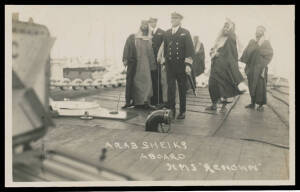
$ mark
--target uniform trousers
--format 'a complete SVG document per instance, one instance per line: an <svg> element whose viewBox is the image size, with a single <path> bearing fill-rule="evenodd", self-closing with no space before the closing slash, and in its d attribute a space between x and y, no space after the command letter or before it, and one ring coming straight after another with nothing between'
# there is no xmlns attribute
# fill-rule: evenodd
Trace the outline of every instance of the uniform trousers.
<svg viewBox="0 0 300 192"><path fill-rule="evenodd" d="M168 70L167 69L167 74L168 92L168 106L171 110L175 110L176 102L176 82L177 80L179 94L180 108L180 113L186 112L186 100L187 82L186 72L176 73L172 71Z"/></svg>
<svg viewBox="0 0 300 192"><path fill-rule="evenodd" d="M155 70L151 71L152 84L153 90L153 95L151 99L151 104L154 105L163 103L162 93L161 78L161 66L158 65L158 70Z"/></svg>

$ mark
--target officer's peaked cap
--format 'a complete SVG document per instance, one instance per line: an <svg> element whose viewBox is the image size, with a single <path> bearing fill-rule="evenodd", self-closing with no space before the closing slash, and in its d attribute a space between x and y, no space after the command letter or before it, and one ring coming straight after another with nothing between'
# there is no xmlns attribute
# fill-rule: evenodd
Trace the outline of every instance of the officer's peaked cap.
<svg viewBox="0 0 300 192"><path fill-rule="evenodd" d="M150 17L149 22L149 23L153 23L158 21L157 20L159 19Z"/></svg>
<svg viewBox="0 0 300 192"><path fill-rule="evenodd" d="M180 14L176 12L172 12L174 13L171 13L171 18L178 18L183 19L183 16Z"/></svg>

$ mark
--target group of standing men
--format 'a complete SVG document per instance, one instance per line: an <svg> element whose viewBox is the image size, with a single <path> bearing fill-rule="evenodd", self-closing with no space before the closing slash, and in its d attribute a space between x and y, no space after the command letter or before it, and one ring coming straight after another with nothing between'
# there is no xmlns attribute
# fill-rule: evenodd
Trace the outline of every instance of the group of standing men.
<svg viewBox="0 0 300 192"><path fill-rule="evenodd" d="M205 62L205 58L203 45L196 36L193 41L189 31L181 27L181 23L183 16L175 12L171 14L171 20L172 28L166 31L156 27L157 19L151 18L148 20L143 20L138 33L130 35L126 41L123 54L123 64L127 67L126 88L126 103L123 108L131 107L131 106L156 109L152 106L162 104L171 110L174 119L176 115L176 81L178 86L180 109L177 119L184 119L186 110L186 95L189 84L186 77L192 78L191 84L196 84L195 77L204 72ZM205 109L208 110L216 110L218 102L222 101L225 107L227 99L243 93L238 86L243 80L242 74L239 72L237 44L235 32L235 25L229 18L225 23L210 53L212 61L209 82L209 93L213 104ZM266 96L267 66L273 55L273 51L268 41L263 38L265 27L259 26L256 33L256 39L250 41L242 56L240 61L246 63L246 70L251 98L251 104L246 108L254 108L255 104L259 104L258 110L263 110L262 106L266 103ZM166 72L166 77L161 73Z"/></svg>

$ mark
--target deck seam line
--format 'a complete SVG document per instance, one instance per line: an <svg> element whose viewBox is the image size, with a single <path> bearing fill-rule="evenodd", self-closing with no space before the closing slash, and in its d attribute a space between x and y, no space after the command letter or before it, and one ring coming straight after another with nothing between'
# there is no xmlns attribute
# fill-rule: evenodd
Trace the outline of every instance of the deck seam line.
<svg viewBox="0 0 300 192"><path fill-rule="evenodd" d="M193 152L191 152L192 154L188 160L187 159L188 163L192 158L193 160L193 156L194 157L196 153L195 153L200 147L201 149L201 145L198 145L198 147L191 151ZM175 179L177 180L180 175L180 171L176 176L175 174Z"/></svg>
<svg viewBox="0 0 300 192"><path fill-rule="evenodd" d="M240 98L240 96L237 96L237 97L227 113L226 113L224 118L222 120L220 124L215 131L211 134L209 134L210 136L214 136L220 129L223 125L225 121L229 115L232 109L233 109Z"/></svg>
<svg viewBox="0 0 300 192"><path fill-rule="evenodd" d="M214 159L213 161L213 165L215 162L218 158L221 152L221 147L219 147L218 150L217 154ZM202 179L207 180L207 176L208 177L210 172L206 172L208 173L204 176L204 178ZM219 145L223 145L223 144L226 140L226 138L223 138L223 140L221 144Z"/></svg>
<svg viewBox="0 0 300 192"><path fill-rule="evenodd" d="M244 143L245 142L241 142L241 147L238 159L237 164L238 165L240 161L242 152L243 151ZM235 179L237 172L234 172L232 179L235 180Z"/></svg>
<svg viewBox="0 0 300 192"><path fill-rule="evenodd" d="M267 105L275 114L286 127L287 128L289 128L289 124L280 116L282 115L278 115L280 114L275 110L273 106L268 103L267 104Z"/></svg>

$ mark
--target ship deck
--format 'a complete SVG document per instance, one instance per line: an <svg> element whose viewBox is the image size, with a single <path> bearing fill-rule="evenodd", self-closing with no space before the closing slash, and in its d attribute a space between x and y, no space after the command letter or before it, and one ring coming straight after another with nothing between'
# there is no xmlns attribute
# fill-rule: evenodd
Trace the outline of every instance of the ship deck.
<svg viewBox="0 0 300 192"><path fill-rule="evenodd" d="M58 148L70 151L79 156L87 157L93 161L99 161L104 146L107 150L106 157L100 164L128 173L147 176L154 180L239 180L250 179L256 180L289 179L289 94L286 81L278 88L268 88L268 104L263 112L243 108L251 101L247 93L232 99L232 103L228 105L226 113L209 113L203 109L210 104L209 94L207 88L197 88L198 96L188 95L186 119L182 120L174 120L171 125L171 132L164 133L145 132L145 119L151 111L138 109L128 109L128 111L136 112L137 116L124 121L103 119L83 120L76 118L54 118L55 127L51 127L46 135L42 140L47 148ZM108 88L96 90L63 91L51 90L51 97L55 100L61 100L68 98L75 100L85 99L85 101L96 101L103 107L116 110L119 95L121 95L119 109L124 103L124 87L119 88ZM37 141L36 146L40 146L41 141Z"/></svg>

